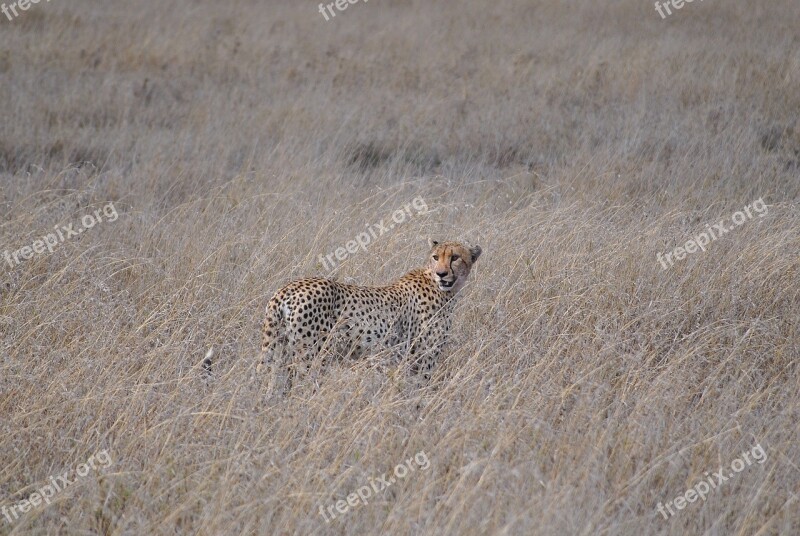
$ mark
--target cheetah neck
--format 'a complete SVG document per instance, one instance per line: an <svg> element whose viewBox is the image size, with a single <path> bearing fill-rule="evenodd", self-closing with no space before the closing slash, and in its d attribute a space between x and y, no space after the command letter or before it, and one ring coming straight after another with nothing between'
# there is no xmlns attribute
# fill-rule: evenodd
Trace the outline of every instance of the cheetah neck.
<svg viewBox="0 0 800 536"><path fill-rule="evenodd" d="M448 292L441 291L433 280L433 274L431 268L419 268L409 272L399 279L397 283L410 280L424 281L425 286L435 293L438 298L441 299L443 304L450 304L454 303L454 299L463 285L463 282L457 282L453 290Z"/></svg>

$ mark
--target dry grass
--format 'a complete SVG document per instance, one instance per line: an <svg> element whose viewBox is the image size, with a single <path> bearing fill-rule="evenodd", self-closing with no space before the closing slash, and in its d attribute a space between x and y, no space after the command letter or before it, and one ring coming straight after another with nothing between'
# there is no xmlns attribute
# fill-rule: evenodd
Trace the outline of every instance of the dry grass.
<svg viewBox="0 0 800 536"><path fill-rule="evenodd" d="M649 2L392 0L356 4L328 23L310 2L202 1L41 2L14 22L0 21L0 249L15 250L113 201L121 216L13 268L3 261L0 314L0 507L25 499L48 480L106 448L114 464L85 478L12 524L0 516L0 534L800 534L800 295L800 4L794 0L693 2L663 22ZM334 366L317 390L303 384L286 400L269 399L253 375L263 308L272 293L291 278L324 273L317 256L331 251L420 195L433 211L401 226L341 264L335 277L367 284L386 282L421 263L427 236L476 242L485 250L457 311L452 342L430 387L415 390L398 371L360 363ZM432 467L407 477L379 497L326 524L317 509L342 498L422 450ZM768 461L749 467L707 497L666 520L654 510L759 442ZM761 197L770 210L664 272L655 257ZM218 353L212 380L201 380L201 360L212 345Z"/></svg>

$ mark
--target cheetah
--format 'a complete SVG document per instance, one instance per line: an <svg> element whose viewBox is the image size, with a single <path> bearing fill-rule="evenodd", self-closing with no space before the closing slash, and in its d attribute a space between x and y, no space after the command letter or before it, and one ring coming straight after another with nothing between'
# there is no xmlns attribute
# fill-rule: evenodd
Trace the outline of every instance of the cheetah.
<svg viewBox="0 0 800 536"><path fill-rule="evenodd" d="M457 242L431 242L426 266L412 270L387 286L371 287L351 285L324 278L310 278L293 281L276 292L267 304L260 360L257 369L260 374L268 369L273 379L282 368L288 373L283 393L290 391L294 378L311 370L311 362L323 349L332 350L335 354L358 358L373 350L390 349L397 358L409 357L411 373L428 381L448 335L457 294L463 287L472 267L483 250L478 246L469 247Z"/></svg>

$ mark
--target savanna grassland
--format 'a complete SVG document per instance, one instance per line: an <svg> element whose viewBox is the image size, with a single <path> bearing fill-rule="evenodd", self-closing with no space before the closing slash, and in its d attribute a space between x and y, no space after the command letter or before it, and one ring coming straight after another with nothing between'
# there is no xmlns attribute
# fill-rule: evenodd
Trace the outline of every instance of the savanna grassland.
<svg viewBox="0 0 800 536"><path fill-rule="evenodd" d="M0 255L0 330L0 507L17 509L0 517L0 534L580 534L765 535L800 534L800 3L795 0L692 2L663 20L650 2L361 0L326 22L314 2L237 0L41 1L12 20L0 14ZM426 261L428 237L479 244L484 251L458 300L451 340L429 385L416 386L402 366L376 359L335 363L318 381L299 383L285 398L270 392L255 372L264 307L272 294L290 279L318 274L357 284L382 285ZM431 462L332 520L319 513L420 452ZM319 260L419 197L427 206L328 271ZM759 445L765 455L679 510L674 500ZM752 214L701 250L658 261L722 220L729 224L747 205ZM37 490L104 451L110 459L36 506ZM43 252L38 240L71 224L86 229ZM202 365L209 348L214 354L210 378ZM670 500L674 516L658 512Z"/></svg>

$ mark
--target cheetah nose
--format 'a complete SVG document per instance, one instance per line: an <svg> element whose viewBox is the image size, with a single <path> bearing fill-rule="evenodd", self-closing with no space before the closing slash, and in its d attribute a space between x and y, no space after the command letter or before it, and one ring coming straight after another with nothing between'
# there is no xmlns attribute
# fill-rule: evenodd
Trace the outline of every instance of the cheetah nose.
<svg viewBox="0 0 800 536"><path fill-rule="evenodd" d="M438 277L443 278L446 276L447 276L448 272L446 271L441 272L437 271L436 274Z"/></svg>

